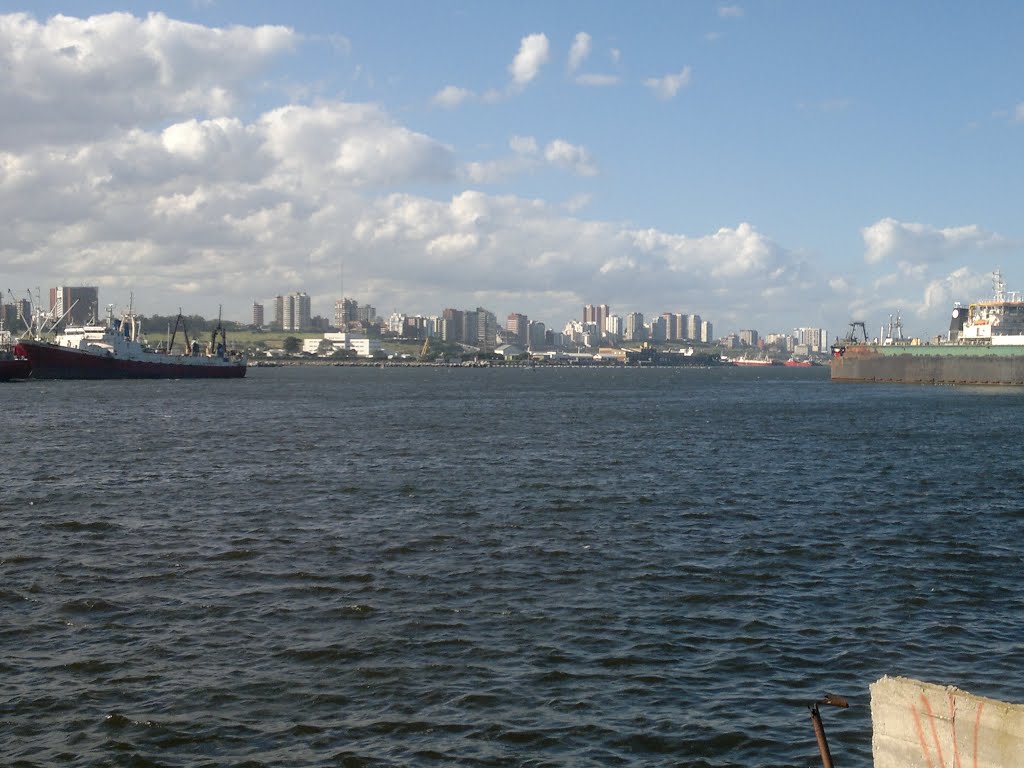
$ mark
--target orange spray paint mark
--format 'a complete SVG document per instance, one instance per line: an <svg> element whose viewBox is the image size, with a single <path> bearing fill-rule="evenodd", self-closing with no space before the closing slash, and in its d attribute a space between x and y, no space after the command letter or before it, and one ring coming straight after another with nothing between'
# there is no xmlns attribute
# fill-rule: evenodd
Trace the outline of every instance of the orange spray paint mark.
<svg viewBox="0 0 1024 768"><path fill-rule="evenodd" d="M950 714L950 732L953 749L954 762L955 768L961 768L961 762L959 752L956 730L956 710L955 701L953 695L949 693L948 699Z"/></svg>
<svg viewBox="0 0 1024 768"><path fill-rule="evenodd" d="M935 746L938 757L940 768L945 768L945 764L940 745L936 727L935 718L928 701L924 694L921 694L920 699L927 713L932 734L933 742Z"/></svg>
<svg viewBox="0 0 1024 768"><path fill-rule="evenodd" d="M928 748L927 741L925 737L918 712L915 705L911 705L911 710L915 724L916 729L923 756L925 759L927 768L933 768Z"/></svg>
<svg viewBox="0 0 1024 768"><path fill-rule="evenodd" d="M978 768L978 754L979 738L981 717L984 706L984 701L979 701L975 719L974 730L973 768Z"/></svg>

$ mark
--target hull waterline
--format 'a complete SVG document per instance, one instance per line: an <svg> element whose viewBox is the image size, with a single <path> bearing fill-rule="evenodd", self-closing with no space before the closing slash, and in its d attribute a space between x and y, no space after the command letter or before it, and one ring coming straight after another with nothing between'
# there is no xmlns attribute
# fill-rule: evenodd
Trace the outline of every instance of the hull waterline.
<svg viewBox="0 0 1024 768"><path fill-rule="evenodd" d="M14 358L10 359L0 359L0 381L9 381L29 378L31 369L29 360L22 358Z"/></svg>
<svg viewBox="0 0 1024 768"><path fill-rule="evenodd" d="M248 369L244 360L200 357L157 353L146 353L137 359L126 359L113 356L63 348L49 343L36 341L23 341L18 347L31 363L31 379L175 379L198 378L242 378Z"/></svg>
<svg viewBox="0 0 1024 768"><path fill-rule="evenodd" d="M1024 386L1024 346L976 347L948 345L905 347L864 344L844 347L843 354L834 354L831 360L831 380L839 382L861 382L948 385L985 385Z"/></svg>

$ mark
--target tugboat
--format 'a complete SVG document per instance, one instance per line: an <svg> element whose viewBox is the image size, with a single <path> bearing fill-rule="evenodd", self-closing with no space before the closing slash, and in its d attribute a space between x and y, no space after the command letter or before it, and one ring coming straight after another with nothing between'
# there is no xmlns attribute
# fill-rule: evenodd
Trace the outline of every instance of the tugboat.
<svg viewBox="0 0 1024 768"><path fill-rule="evenodd" d="M166 379L189 378L244 378L247 368L246 355L227 351L225 331L219 319L208 344L202 347L196 339L190 340L180 311L175 326L175 335L180 324L184 331L186 348L178 354L173 351L174 335L164 349L153 348L145 344L141 336L141 323L131 308L115 321L113 314L113 305L109 305L107 321L102 324L94 322L78 326L69 326L49 340L40 338L19 340L16 350L29 359L32 379Z"/></svg>

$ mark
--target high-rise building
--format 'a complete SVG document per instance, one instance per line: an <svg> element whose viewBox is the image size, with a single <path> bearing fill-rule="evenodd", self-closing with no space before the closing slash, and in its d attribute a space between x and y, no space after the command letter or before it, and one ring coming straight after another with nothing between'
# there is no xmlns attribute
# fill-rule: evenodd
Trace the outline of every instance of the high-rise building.
<svg viewBox="0 0 1024 768"><path fill-rule="evenodd" d="M704 320L701 324L701 335L700 342L711 344L713 340L713 326L711 321Z"/></svg>
<svg viewBox="0 0 1024 768"><path fill-rule="evenodd" d="M610 310L607 304L601 305L585 305L583 309L583 315L582 322L587 323L596 323L599 329L604 329L605 320L610 314Z"/></svg>
<svg viewBox="0 0 1024 768"><path fill-rule="evenodd" d="M447 308L442 311L441 337L443 341L450 342L459 342L464 341L463 312L459 310L451 308Z"/></svg>
<svg viewBox="0 0 1024 768"><path fill-rule="evenodd" d="M23 327L23 323L19 315L19 308L17 303L12 303L4 304L0 300L0 320L3 330L15 334ZM28 320L27 314L24 319Z"/></svg>
<svg viewBox="0 0 1024 768"><path fill-rule="evenodd" d="M757 331L753 329L741 329L739 332L740 343L749 347L758 347L759 335Z"/></svg>
<svg viewBox="0 0 1024 768"><path fill-rule="evenodd" d="M796 328L798 340L801 345L806 345L810 351L820 352L826 349L829 344L827 331L823 328Z"/></svg>
<svg viewBox="0 0 1024 768"><path fill-rule="evenodd" d="M644 321L643 314L638 312L634 312L627 315L625 323L624 339L631 341L642 341L645 336Z"/></svg>
<svg viewBox="0 0 1024 768"><path fill-rule="evenodd" d="M358 321L358 304L354 299L343 298L335 302L335 316L334 321L335 327L341 330L347 329L348 323Z"/></svg>
<svg viewBox="0 0 1024 768"><path fill-rule="evenodd" d="M617 340L622 338L624 329L623 320L619 315L611 315L605 318L604 332L607 337Z"/></svg>
<svg viewBox="0 0 1024 768"><path fill-rule="evenodd" d="M377 319L376 308L370 305L366 304L364 305L359 305L357 311L357 321L368 326L376 323Z"/></svg>
<svg viewBox="0 0 1024 768"><path fill-rule="evenodd" d="M547 337L547 329L543 322L534 321L529 323L529 345L531 349L540 349L548 346Z"/></svg>
<svg viewBox="0 0 1024 768"><path fill-rule="evenodd" d="M58 325L62 327L69 325L81 325L98 320L98 287L77 287L59 286L49 290L50 305L54 319L59 321Z"/></svg>
<svg viewBox="0 0 1024 768"><path fill-rule="evenodd" d="M477 345L485 352L492 352L496 347L497 329L498 325L496 316L491 312L481 307L477 307L475 314L477 318Z"/></svg>
<svg viewBox="0 0 1024 768"><path fill-rule="evenodd" d="M252 308L252 325L256 328L262 328L264 324L264 305L261 303L254 302Z"/></svg>
<svg viewBox="0 0 1024 768"><path fill-rule="evenodd" d="M311 308L309 296L304 291L275 297L275 321L282 331L302 331L311 328Z"/></svg>
<svg viewBox="0 0 1024 768"><path fill-rule="evenodd" d="M283 329L284 317L284 297L278 294L274 299L274 324L278 330Z"/></svg>
<svg viewBox="0 0 1024 768"><path fill-rule="evenodd" d="M694 314L688 315L687 326L687 339L699 341L701 340L701 319L700 315Z"/></svg>
<svg viewBox="0 0 1024 768"><path fill-rule="evenodd" d="M527 316L519 313L510 313L507 318L506 329L511 340L515 343L524 346L529 344L528 330L529 324Z"/></svg>
<svg viewBox="0 0 1024 768"><path fill-rule="evenodd" d="M464 343L472 346L476 346L478 342L478 317L476 312L471 310L462 311L462 322L461 339Z"/></svg>
<svg viewBox="0 0 1024 768"><path fill-rule="evenodd" d="M670 312L663 312L662 317L665 328L665 340L668 341L676 340L683 337L679 336L677 321L678 316Z"/></svg>

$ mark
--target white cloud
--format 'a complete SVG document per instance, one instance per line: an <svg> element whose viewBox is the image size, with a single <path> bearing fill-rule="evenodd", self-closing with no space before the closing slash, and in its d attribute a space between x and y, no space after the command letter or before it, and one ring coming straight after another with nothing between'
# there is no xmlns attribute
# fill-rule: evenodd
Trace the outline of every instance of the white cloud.
<svg viewBox="0 0 1024 768"><path fill-rule="evenodd" d="M592 199L592 195L585 193L581 193L571 197L563 203L562 207L571 214L575 214L590 204Z"/></svg>
<svg viewBox="0 0 1024 768"><path fill-rule="evenodd" d="M275 57L294 48L299 38L291 29L274 26L214 28L173 20L158 12L141 19L125 13L113 13L82 19L58 15L41 23L27 13L0 16L0 62L5 73L0 80L0 100L5 118L0 123L0 144L9 148L84 137L97 138L113 135L127 126L195 115L214 116L226 114L247 86L248 79Z"/></svg>
<svg viewBox="0 0 1024 768"><path fill-rule="evenodd" d="M491 184L505 181L516 175L534 172L542 168L545 162L548 166L564 169L581 176L596 176L597 169L586 148L558 139L554 140L546 145L542 154L534 136L513 136L508 143L513 155L486 162L472 162L467 164L463 172L468 181L479 184Z"/></svg>
<svg viewBox="0 0 1024 768"><path fill-rule="evenodd" d="M571 73L576 72L590 54L591 46L591 36L585 32L580 32L576 34L570 50L568 60L568 71Z"/></svg>
<svg viewBox="0 0 1024 768"><path fill-rule="evenodd" d="M1005 248L1005 240L1000 236L986 232L976 225L940 228L918 223L901 222L891 218L886 218L860 230L865 246L864 260L871 265L886 261L896 261L907 267L943 261L951 257L958 258L972 252Z"/></svg>
<svg viewBox="0 0 1024 768"><path fill-rule="evenodd" d="M584 147L572 144L557 138L546 146L544 154L546 160L551 164L572 170L576 174L586 176L596 175L597 169L587 151Z"/></svg>
<svg viewBox="0 0 1024 768"><path fill-rule="evenodd" d="M451 108L459 105L473 96L473 92L464 88L453 85L447 85L432 97L432 103L438 106Z"/></svg>
<svg viewBox="0 0 1024 768"><path fill-rule="evenodd" d="M682 88L689 86L692 78L692 67L686 66L678 73L666 75L660 78L650 78L645 81L645 85L649 88L662 100L669 100L675 97L678 91Z"/></svg>
<svg viewBox="0 0 1024 768"><path fill-rule="evenodd" d="M509 140L509 145L512 150L518 154L535 155L539 151L537 142L535 138L531 136L514 136Z"/></svg>
<svg viewBox="0 0 1024 768"><path fill-rule="evenodd" d="M513 136L509 141L509 148L514 152L511 156L487 162L474 162L468 163L464 171L465 177L471 182L477 184L491 184L500 182L519 174L528 172L536 168L538 164L537 157L539 153L539 148L535 138L531 136Z"/></svg>
<svg viewBox="0 0 1024 768"><path fill-rule="evenodd" d="M101 286L102 302L125 302L133 289L142 312L175 312L187 291L186 310L210 314L223 302L227 318L246 318L251 301L291 290L308 290L316 313L329 314L336 298L338 263L344 259L346 290L363 301L411 312L435 313L445 306L486 306L499 313L520 310L554 325L575 314L579 304L601 300L618 312L698 311L725 329L734 318L745 326L817 299L830 289L813 276L803 257L747 224L692 236L578 217L591 198L572 184L556 202L458 188L454 149L412 128L380 105L335 101L236 110L251 72L297 42L294 33L276 28L218 30L166 20L117 14L83 21L58 17L40 25L26 16L0 18L0 50L10 74L0 84L5 120L0 148L0 213L6 230L0 248L4 277L12 285L57 285L68 280ZM499 179L516 173L593 175L598 166L582 143L513 134L497 160L472 164L459 171L471 180ZM74 36L106 41L72 68L40 38L68 27ZM524 38L512 79L521 86L532 81L546 58L546 37ZM78 62L81 46L64 55ZM20 44L33 55L11 53Z"/></svg>
<svg viewBox="0 0 1024 768"><path fill-rule="evenodd" d="M740 6L732 5L723 5L718 7L718 14L720 18L727 19L742 18L744 15L744 11Z"/></svg>
<svg viewBox="0 0 1024 768"><path fill-rule="evenodd" d="M1024 123L1024 102L1017 104L1014 111L1014 122Z"/></svg>
<svg viewBox="0 0 1024 768"><path fill-rule="evenodd" d="M522 38L519 50L509 66L509 72L512 78L514 86L522 88L534 80L549 57L549 42L547 36L541 33L536 33Z"/></svg>
<svg viewBox="0 0 1024 768"><path fill-rule="evenodd" d="M452 150L420 133L416 133L394 123L390 117L374 105L335 103L316 107L288 106L271 111L260 118L260 129L265 141L265 149L278 162L278 178L297 185L319 184L368 185L394 184L415 179L445 179L454 175L454 160Z"/></svg>

